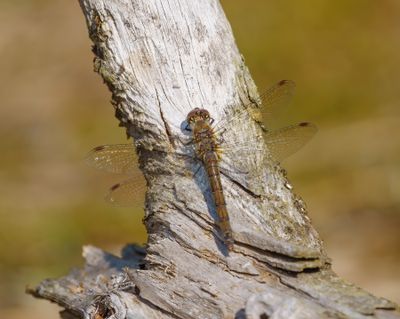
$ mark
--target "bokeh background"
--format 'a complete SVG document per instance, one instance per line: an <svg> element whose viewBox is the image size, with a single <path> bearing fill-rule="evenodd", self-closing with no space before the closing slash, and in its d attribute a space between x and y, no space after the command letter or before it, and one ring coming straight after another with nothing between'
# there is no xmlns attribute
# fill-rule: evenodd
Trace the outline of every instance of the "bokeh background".
<svg viewBox="0 0 400 319"><path fill-rule="evenodd" d="M316 123L319 127L319 133L310 144L284 164L297 193L303 197L308 206L310 216L325 242L328 253L333 259L333 267L340 275L375 294L400 302L400 61L400 2L396 0L279 1L247 0L233 1L223 0L222 4L230 21L240 49L260 90L282 79L291 79L297 82L297 91L293 104L276 121L282 125L304 120ZM82 159L90 148L100 144L125 142L125 130L118 128L108 92L100 77L92 71L92 55L84 19L77 1L43 0L1 0L0 5L0 135L1 139L0 176L0 318L57 318L58 307L23 294L25 286L37 284L43 278L64 275L71 267L82 265L81 246L89 243L114 252L128 242L145 243L146 237L141 221L141 209L117 208L109 206L103 201L102 195L108 187L121 178L95 171L85 166Z"/></svg>

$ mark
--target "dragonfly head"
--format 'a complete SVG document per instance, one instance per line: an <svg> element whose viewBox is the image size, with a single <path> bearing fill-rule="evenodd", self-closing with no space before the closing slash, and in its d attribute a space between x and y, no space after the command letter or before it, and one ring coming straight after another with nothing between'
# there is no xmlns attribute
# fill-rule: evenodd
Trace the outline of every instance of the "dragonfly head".
<svg viewBox="0 0 400 319"><path fill-rule="evenodd" d="M196 108L194 109L188 113L186 120L188 124L192 127L199 121L206 122L209 124L211 123L211 120L209 112L206 109Z"/></svg>

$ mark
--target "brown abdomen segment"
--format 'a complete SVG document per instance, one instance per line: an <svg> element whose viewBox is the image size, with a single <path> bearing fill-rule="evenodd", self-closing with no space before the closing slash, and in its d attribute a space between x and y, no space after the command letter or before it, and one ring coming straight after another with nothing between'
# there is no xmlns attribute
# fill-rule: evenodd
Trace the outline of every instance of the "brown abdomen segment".
<svg viewBox="0 0 400 319"><path fill-rule="evenodd" d="M213 197L216 207L216 209L219 219L218 225L222 232L224 237L225 242L229 250L232 250L233 244L232 230L230 225L229 216L227 211L226 204L222 187L221 182L219 169L218 164L218 156L215 152L209 151L204 154L203 160L207 173L209 179L210 185L212 191Z"/></svg>

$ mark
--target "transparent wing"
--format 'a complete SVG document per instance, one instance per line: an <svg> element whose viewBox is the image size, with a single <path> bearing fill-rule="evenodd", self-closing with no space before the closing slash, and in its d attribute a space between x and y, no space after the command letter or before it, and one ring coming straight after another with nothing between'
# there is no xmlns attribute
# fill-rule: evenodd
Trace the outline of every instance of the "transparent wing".
<svg viewBox="0 0 400 319"><path fill-rule="evenodd" d="M108 193L105 197L106 201L114 205L119 206L133 206L142 205L143 207L145 189L146 185L143 177L141 178L133 178L129 179L117 184L113 185L110 189Z"/></svg>
<svg viewBox="0 0 400 319"><path fill-rule="evenodd" d="M280 162L299 150L314 136L317 131L315 124L305 122L272 131L263 134L263 139L273 160ZM254 140L240 143L222 143L219 148L222 154L222 160L226 155L231 162L232 160L234 165L239 167L240 160L249 156L249 154L256 154L264 151L263 147L258 146L260 141L257 142ZM242 171L245 168L241 167Z"/></svg>
<svg viewBox="0 0 400 319"><path fill-rule="evenodd" d="M314 136L317 131L315 124L303 122L298 124L286 127L273 131L269 132L264 135L265 142L270 153L273 158L274 159L279 162L298 151L300 149Z"/></svg>
<svg viewBox="0 0 400 319"><path fill-rule="evenodd" d="M117 144L113 145L104 145L96 147L89 152L85 159L88 164L98 169L103 170L114 173L122 173L131 174L137 172L138 170L137 158L134 146L133 144Z"/></svg>
<svg viewBox="0 0 400 319"><path fill-rule="evenodd" d="M271 113L274 109L282 107L288 104L292 98L294 94L296 85L293 81L289 80L282 80L277 83L268 89L260 95L261 104L260 111L262 115L262 120L267 120Z"/></svg>
<svg viewBox="0 0 400 319"><path fill-rule="evenodd" d="M253 108L255 102L251 102L239 110L234 110L232 114L228 118L222 119L214 124L214 128L216 132L220 132L231 125L232 122L241 120L241 118L251 117L259 122L264 122L270 117L273 110L281 107L287 104L291 99L294 94L295 88L296 86L294 82L290 80L281 80L268 89L263 93L259 97L259 101L256 103L259 104L259 108ZM254 114L256 110L261 114Z"/></svg>

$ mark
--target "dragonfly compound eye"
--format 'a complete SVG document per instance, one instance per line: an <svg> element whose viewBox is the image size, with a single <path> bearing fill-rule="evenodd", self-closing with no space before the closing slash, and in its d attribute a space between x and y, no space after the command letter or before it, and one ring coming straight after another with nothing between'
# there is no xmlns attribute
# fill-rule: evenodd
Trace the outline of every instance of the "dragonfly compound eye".
<svg viewBox="0 0 400 319"><path fill-rule="evenodd" d="M199 116L201 116L201 118L206 119L206 120L210 118L209 112L207 110L203 109L201 109L200 112Z"/></svg>

